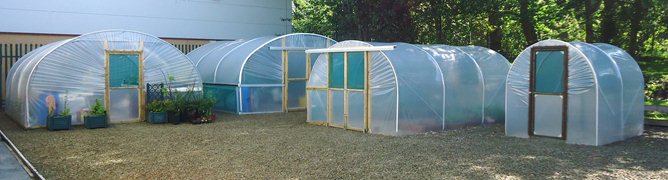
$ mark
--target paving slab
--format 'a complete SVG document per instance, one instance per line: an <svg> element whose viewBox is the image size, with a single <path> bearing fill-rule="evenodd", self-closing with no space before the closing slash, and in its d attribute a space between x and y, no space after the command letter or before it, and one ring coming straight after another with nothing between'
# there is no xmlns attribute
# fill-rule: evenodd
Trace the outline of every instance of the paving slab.
<svg viewBox="0 0 668 180"><path fill-rule="evenodd" d="M8 145L4 142L0 142L0 180L13 180L32 179L23 167L19 160L10 149Z"/></svg>

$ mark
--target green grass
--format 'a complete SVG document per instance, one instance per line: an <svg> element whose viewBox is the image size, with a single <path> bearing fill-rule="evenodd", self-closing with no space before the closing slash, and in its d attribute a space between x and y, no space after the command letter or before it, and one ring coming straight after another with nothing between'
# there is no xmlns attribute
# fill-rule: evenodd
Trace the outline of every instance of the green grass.
<svg viewBox="0 0 668 180"><path fill-rule="evenodd" d="M657 111L646 111L645 113L645 117L646 119L659 120L668 120L668 113L665 113Z"/></svg>
<svg viewBox="0 0 668 180"><path fill-rule="evenodd" d="M646 100L645 103L645 105L660 106L668 106L668 100L656 101L657 100L652 101L654 100Z"/></svg>

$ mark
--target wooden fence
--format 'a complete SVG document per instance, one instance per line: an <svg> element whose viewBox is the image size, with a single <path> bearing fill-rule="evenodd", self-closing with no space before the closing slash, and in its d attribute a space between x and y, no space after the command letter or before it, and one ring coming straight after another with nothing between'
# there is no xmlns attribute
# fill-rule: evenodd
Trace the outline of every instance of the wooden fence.
<svg viewBox="0 0 668 180"><path fill-rule="evenodd" d="M6 95L6 83L8 74L12 66L24 55L35 49L37 49L45 44L0 44L0 60L1 64L0 75L0 84L1 88L0 90L1 94L0 99L4 102ZM173 44L176 48L180 50L186 54L197 48L202 45L188 44Z"/></svg>

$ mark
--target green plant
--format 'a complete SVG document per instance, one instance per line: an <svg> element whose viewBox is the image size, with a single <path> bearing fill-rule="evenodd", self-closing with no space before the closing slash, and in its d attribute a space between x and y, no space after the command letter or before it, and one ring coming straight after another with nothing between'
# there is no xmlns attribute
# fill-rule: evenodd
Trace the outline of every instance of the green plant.
<svg viewBox="0 0 668 180"><path fill-rule="evenodd" d="M71 111L69 107L68 106L68 91L66 91L64 102L63 110L60 114L60 116L69 116L71 113Z"/></svg>
<svg viewBox="0 0 668 180"><path fill-rule="evenodd" d="M668 98L668 75L663 75L659 78L656 78L650 79L646 85L645 95L646 95L647 100L652 101L660 101L667 100Z"/></svg>
<svg viewBox="0 0 668 180"><path fill-rule="evenodd" d="M217 101L215 97L211 96L206 96L200 99L199 108L200 112L204 115L209 115L211 112Z"/></svg>
<svg viewBox="0 0 668 180"><path fill-rule="evenodd" d="M165 97L173 95L172 89L171 86L174 81L175 81L175 77L171 75L170 74L167 78L167 87L163 86L160 89L161 92L164 97L165 95Z"/></svg>
<svg viewBox="0 0 668 180"><path fill-rule="evenodd" d="M104 106L98 98L97 100L96 98L95 103L91 108L89 115L93 116L102 115L106 115L106 110Z"/></svg>
<svg viewBox="0 0 668 180"><path fill-rule="evenodd" d="M171 112L175 112L177 109L176 105L175 107L175 102L171 100L163 100L162 102L164 110L165 111Z"/></svg>
<svg viewBox="0 0 668 180"><path fill-rule="evenodd" d="M166 112L165 101L157 100L156 101L150 102L147 106L147 110L151 112Z"/></svg>

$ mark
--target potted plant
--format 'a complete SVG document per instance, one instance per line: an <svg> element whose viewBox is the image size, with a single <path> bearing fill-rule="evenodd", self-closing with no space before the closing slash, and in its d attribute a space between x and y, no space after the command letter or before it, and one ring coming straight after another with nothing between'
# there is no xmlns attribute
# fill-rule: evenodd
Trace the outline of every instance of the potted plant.
<svg viewBox="0 0 668 180"><path fill-rule="evenodd" d="M170 100L165 100L163 101L159 100L151 102L147 106L147 110L149 111L148 116L148 122L152 124L159 124L166 123L167 121L167 114L165 106L165 103L169 101Z"/></svg>
<svg viewBox="0 0 668 180"><path fill-rule="evenodd" d="M64 102L63 111L58 114L54 114L55 108L54 106L49 106L48 112L47 123L47 129L51 131L58 130L69 130L71 127L71 112L67 104L68 98L67 94L66 93Z"/></svg>
<svg viewBox="0 0 668 180"><path fill-rule="evenodd" d="M191 122L195 119L198 118L198 100L197 102L199 95L191 88L184 92L178 92L175 97L177 102L177 107L180 114L181 121L190 122Z"/></svg>
<svg viewBox="0 0 668 180"><path fill-rule="evenodd" d="M104 106L99 99L96 99L94 104L91 108L88 114L84 116L84 121L85 127L89 129L100 128L105 128L108 126L107 119L106 110Z"/></svg>
<svg viewBox="0 0 668 180"><path fill-rule="evenodd" d="M208 118L208 122L212 122L216 120L216 115L213 111L213 109L216 103L217 103L217 99L213 96L208 96L205 98L205 102L203 106L204 110L203 112L206 117Z"/></svg>
<svg viewBox="0 0 668 180"><path fill-rule="evenodd" d="M167 118L169 123L175 124L179 124L182 120L181 119L181 112L185 103L178 95L176 98L165 105L167 113L168 118Z"/></svg>
<svg viewBox="0 0 668 180"><path fill-rule="evenodd" d="M197 99L195 104L197 106L195 107L197 114L197 118L193 119L191 123L197 124L202 123L206 123L211 122L215 120L215 114L212 110L216 102L215 98L211 96L205 96L207 97L202 97Z"/></svg>

